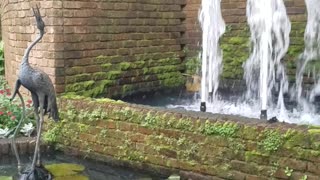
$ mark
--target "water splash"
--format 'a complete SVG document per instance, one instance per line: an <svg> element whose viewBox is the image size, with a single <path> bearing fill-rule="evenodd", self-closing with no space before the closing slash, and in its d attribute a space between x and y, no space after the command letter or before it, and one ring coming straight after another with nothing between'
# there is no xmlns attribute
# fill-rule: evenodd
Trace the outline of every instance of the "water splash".
<svg viewBox="0 0 320 180"><path fill-rule="evenodd" d="M291 24L286 12L286 9L282 0L272 0L268 1L264 0L247 0L247 18L251 33L251 40L253 48L252 53L247 61L244 65L245 72L244 76L246 81L247 88L246 99L250 101L260 100L260 104L261 110L268 110L268 104L272 104L273 101L272 90L278 91L278 101L277 105L279 109L280 116L283 118L287 117L283 98L283 94L288 91L288 82L284 67L281 61L288 49L289 45L289 36L291 29Z"/></svg>
<svg viewBox="0 0 320 180"><path fill-rule="evenodd" d="M288 49L289 43L289 36L291 28L291 24L287 15L283 0L247 0L247 12L248 22L251 32L252 54L244 65L245 73L245 78L247 85L247 90L243 97L232 94L225 96L220 92L215 95L215 101L207 102L207 111L212 113L238 115L253 118L258 118L260 109L268 109L269 118L275 116L281 121L299 124L313 124L320 125L320 114L313 111L302 111L296 108L294 104L284 104L284 94L288 92L288 80L282 60ZM191 103L180 102L166 106L170 108L183 108L187 110L191 110L198 111L198 104L206 101L210 90L215 89L207 85L209 72L211 67L210 60L214 57L219 56L221 52L217 44L219 35L222 35L224 31L224 22L223 25L223 31L213 31L214 24L212 24L213 17L222 20L220 10L220 1L213 1L202 0L202 10L199 17L202 23L204 44L203 45L202 62L203 67L202 71L204 79L202 83L201 100L198 98ZM297 72L297 77L304 73L304 69L307 63L320 55L320 10L320 0L306 0L308 11L308 23L305 36L306 45L306 49L301 57L301 70ZM317 83L308 95L306 99L310 100L320 93L320 76L313 74L313 78L315 78ZM209 43L209 39L210 35L215 37L213 45ZM218 81L214 81L217 88L218 86ZM221 61L218 61L219 68ZM217 13L214 17L213 12ZM220 69L214 72L220 72ZM219 27L217 23L215 26Z"/></svg>
<svg viewBox="0 0 320 180"><path fill-rule="evenodd" d="M202 0L201 9L199 16L199 20L201 25L202 31L202 69L201 92L201 102L205 102L209 101L209 97L211 94L214 99L219 85L219 75L221 74L222 66L222 52L219 46L219 41L220 37L224 34L225 30L225 25L224 21L222 17L220 4L222 0Z"/></svg>
<svg viewBox="0 0 320 180"><path fill-rule="evenodd" d="M305 0L306 5L307 9L307 14L308 18L304 36L305 46L304 52L299 56L296 77L296 87L295 92L290 94L297 96L295 96L299 106L300 106L301 111L314 113L315 109L312 102L316 96L320 94L320 80L319 73L320 75L319 69L314 68L308 69L306 73L311 74L314 81L314 84L310 92L303 96L303 90L302 86L304 74L306 70L307 65L313 63L311 62L316 62L320 60L320 10L319 12L320 6L320 0Z"/></svg>

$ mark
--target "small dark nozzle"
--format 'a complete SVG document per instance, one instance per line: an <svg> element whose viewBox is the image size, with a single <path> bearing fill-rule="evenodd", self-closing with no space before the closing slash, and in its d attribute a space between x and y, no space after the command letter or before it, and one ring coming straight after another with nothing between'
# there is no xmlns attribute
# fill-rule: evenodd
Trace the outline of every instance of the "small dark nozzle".
<svg viewBox="0 0 320 180"><path fill-rule="evenodd" d="M276 118L278 117L273 117L267 121L269 122L267 123L275 123L280 121Z"/></svg>
<svg viewBox="0 0 320 180"><path fill-rule="evenodd" d="M267 110L261 110L260 119L265 120L267 120Z"/></svg>
<svg viewBox="0 0 320 180"><path fill-rule="evenodd" d="M205 112L206 112L206 103L205 102L201 102L200 109L200 111Z"/></svg>

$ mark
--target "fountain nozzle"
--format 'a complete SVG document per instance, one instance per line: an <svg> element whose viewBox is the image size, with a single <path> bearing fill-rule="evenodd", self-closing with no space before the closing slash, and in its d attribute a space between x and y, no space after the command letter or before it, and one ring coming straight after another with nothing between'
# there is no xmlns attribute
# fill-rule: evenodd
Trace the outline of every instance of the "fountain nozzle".
<svg viewBox="0 0 320 180"><path fill-rule="evenodd" d="M200 109L200 111L205 112L206 112L206 103L205 102L201 102Z"/></svg>
<svg viewBox="0 0 320 180"><path fill-rule="evenodd" d="M267 120L267 110L261 110L260 119L265 120Z"/></svg>

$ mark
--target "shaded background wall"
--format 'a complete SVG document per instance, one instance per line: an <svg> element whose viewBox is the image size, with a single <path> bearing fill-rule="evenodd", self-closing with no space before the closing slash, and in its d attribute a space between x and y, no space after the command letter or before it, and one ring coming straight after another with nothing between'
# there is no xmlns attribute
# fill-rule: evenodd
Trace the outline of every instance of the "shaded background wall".
<svg viewBox="0 0 320 180"><path fill-rule="evenodd" d="M31 7L38 3L42 15L47 26L44 38L32 51L30 61L33 65L39 67L49 74L55 85L57 92L76 92L83 95L94 96L105 95L109 97L134 93L140 91L146 91L173 88L178 87L184 84L184 78L181 72L184 72L183 60L198 54L200 49L201 35L198 20L198 11L202 0L178 0L172 1L162 0L138 1L126 0L116 0L110 1L100 0L92 2L80 1L52 1L46 0L40 1L28 0L21 2L10 0L3 0L1 7L2 17L3 39L5 43L6 77L12 87L25 49L36 36L37 32L32 14ZM242 79L242 63L248 58L250 50L249 29L246 23L246 0L222 0L223 16L226 22L227 30L221 41L224 54L224 68L222 77L229 79ZM303 49L303 35L306 22L306 13L304 0L286 0L287 11L292 22L291 43L286 59L289 74L294 74L295 65L294 60Z"/></svg>

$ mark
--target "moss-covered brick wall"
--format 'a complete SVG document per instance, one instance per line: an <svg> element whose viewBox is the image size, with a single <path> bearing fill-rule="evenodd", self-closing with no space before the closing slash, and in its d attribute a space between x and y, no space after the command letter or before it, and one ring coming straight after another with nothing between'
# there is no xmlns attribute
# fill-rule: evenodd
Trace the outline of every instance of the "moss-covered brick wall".
<svg viewBox="0 0 320 180"><path fill-rule="evenodd" d="M261 180L268 179L302 179L315 180L320 178L320 127L291 125L284 123L278 123L268 124L256 119L248 119L232 116L215 115L203 113L168 110L128 104L123 102L104 99L92 99L80 97L64 97L59 100L62 119L60 123L56 124L52 121L46 126L47 130L44 135L45 141L54 142L57 147L66 152L79 153L84 156L100 160L109 159L115 159L127 164L142 168L150 167L165 168L182 175L192 175L201 179L219 179L257 179Z"/></svg>
<svg viewBox="0 0 320 180"><path fill-rule="evenodd" d="M226 32L221 40L221 46L223 50L223 71L222 78L233 79L242 79L243 75L242 63L248 59L250 52L250 36L249 27L247 26L246 9L246 0L238 0L226 1L222 0L221 3L223 17L226 23ZM292 24L292 28L290 36L290 46L286 57L285 58L285 63L287 63L287 73L292 76L289 78L294 78L295 72L295 62L300 53L302 53L304 48L304 32L306 24L306 9L304 0L286 0L285 3L290 20ZM183 41L189 53L187 55L192 57L197 54L201 47L201 31L198 20L198 11L202 0L193 0L188 2L183 10L186 15L186 20L184 21L186 28L186 32L183 37Z"/></svg>
<svg viewBox="0 0 320 180"><path fill-rule="evenodd" d="M144 54L132 56L131 60L125 56L99 56L93 59L99 71L90 73L84 72L82 67L73 67L66 70L66 84L66 92L75 92L84 96L95 97L103 95L109 97L115 97L124 96L139 92L156 91L165 88L172 88L172 89L183 86L185 82L184 78L181 72L185 69L178 55L173 52L166 52L162 53L156 53Z"/></svg>
<svg viewBox="0 0 320 180"><path fill-rule="evenodd" d="M12 87L17 77L17 71L25 49L38 32L36 28L31 7L38 5L46 25L45 34L42 40L32 51L30 59L32 65L37 66L50 75L58 93L71 92L87 96L97 96L101 95L110 97L130 94L135 92L156 90L162 88L174 88L184 85L184 78L181 73L183 69L181 58L183 54L180 39L185 29L182 23L185 17L181 9L187 1L183 0L170 1L166 0L135 1L131 0L114 0L110 1L102 0L91 1L75 0L63 0L50 1L44 0L35 2L28 1L4 0L2 15L3 35L6 46L6 77Z"/></svg>

